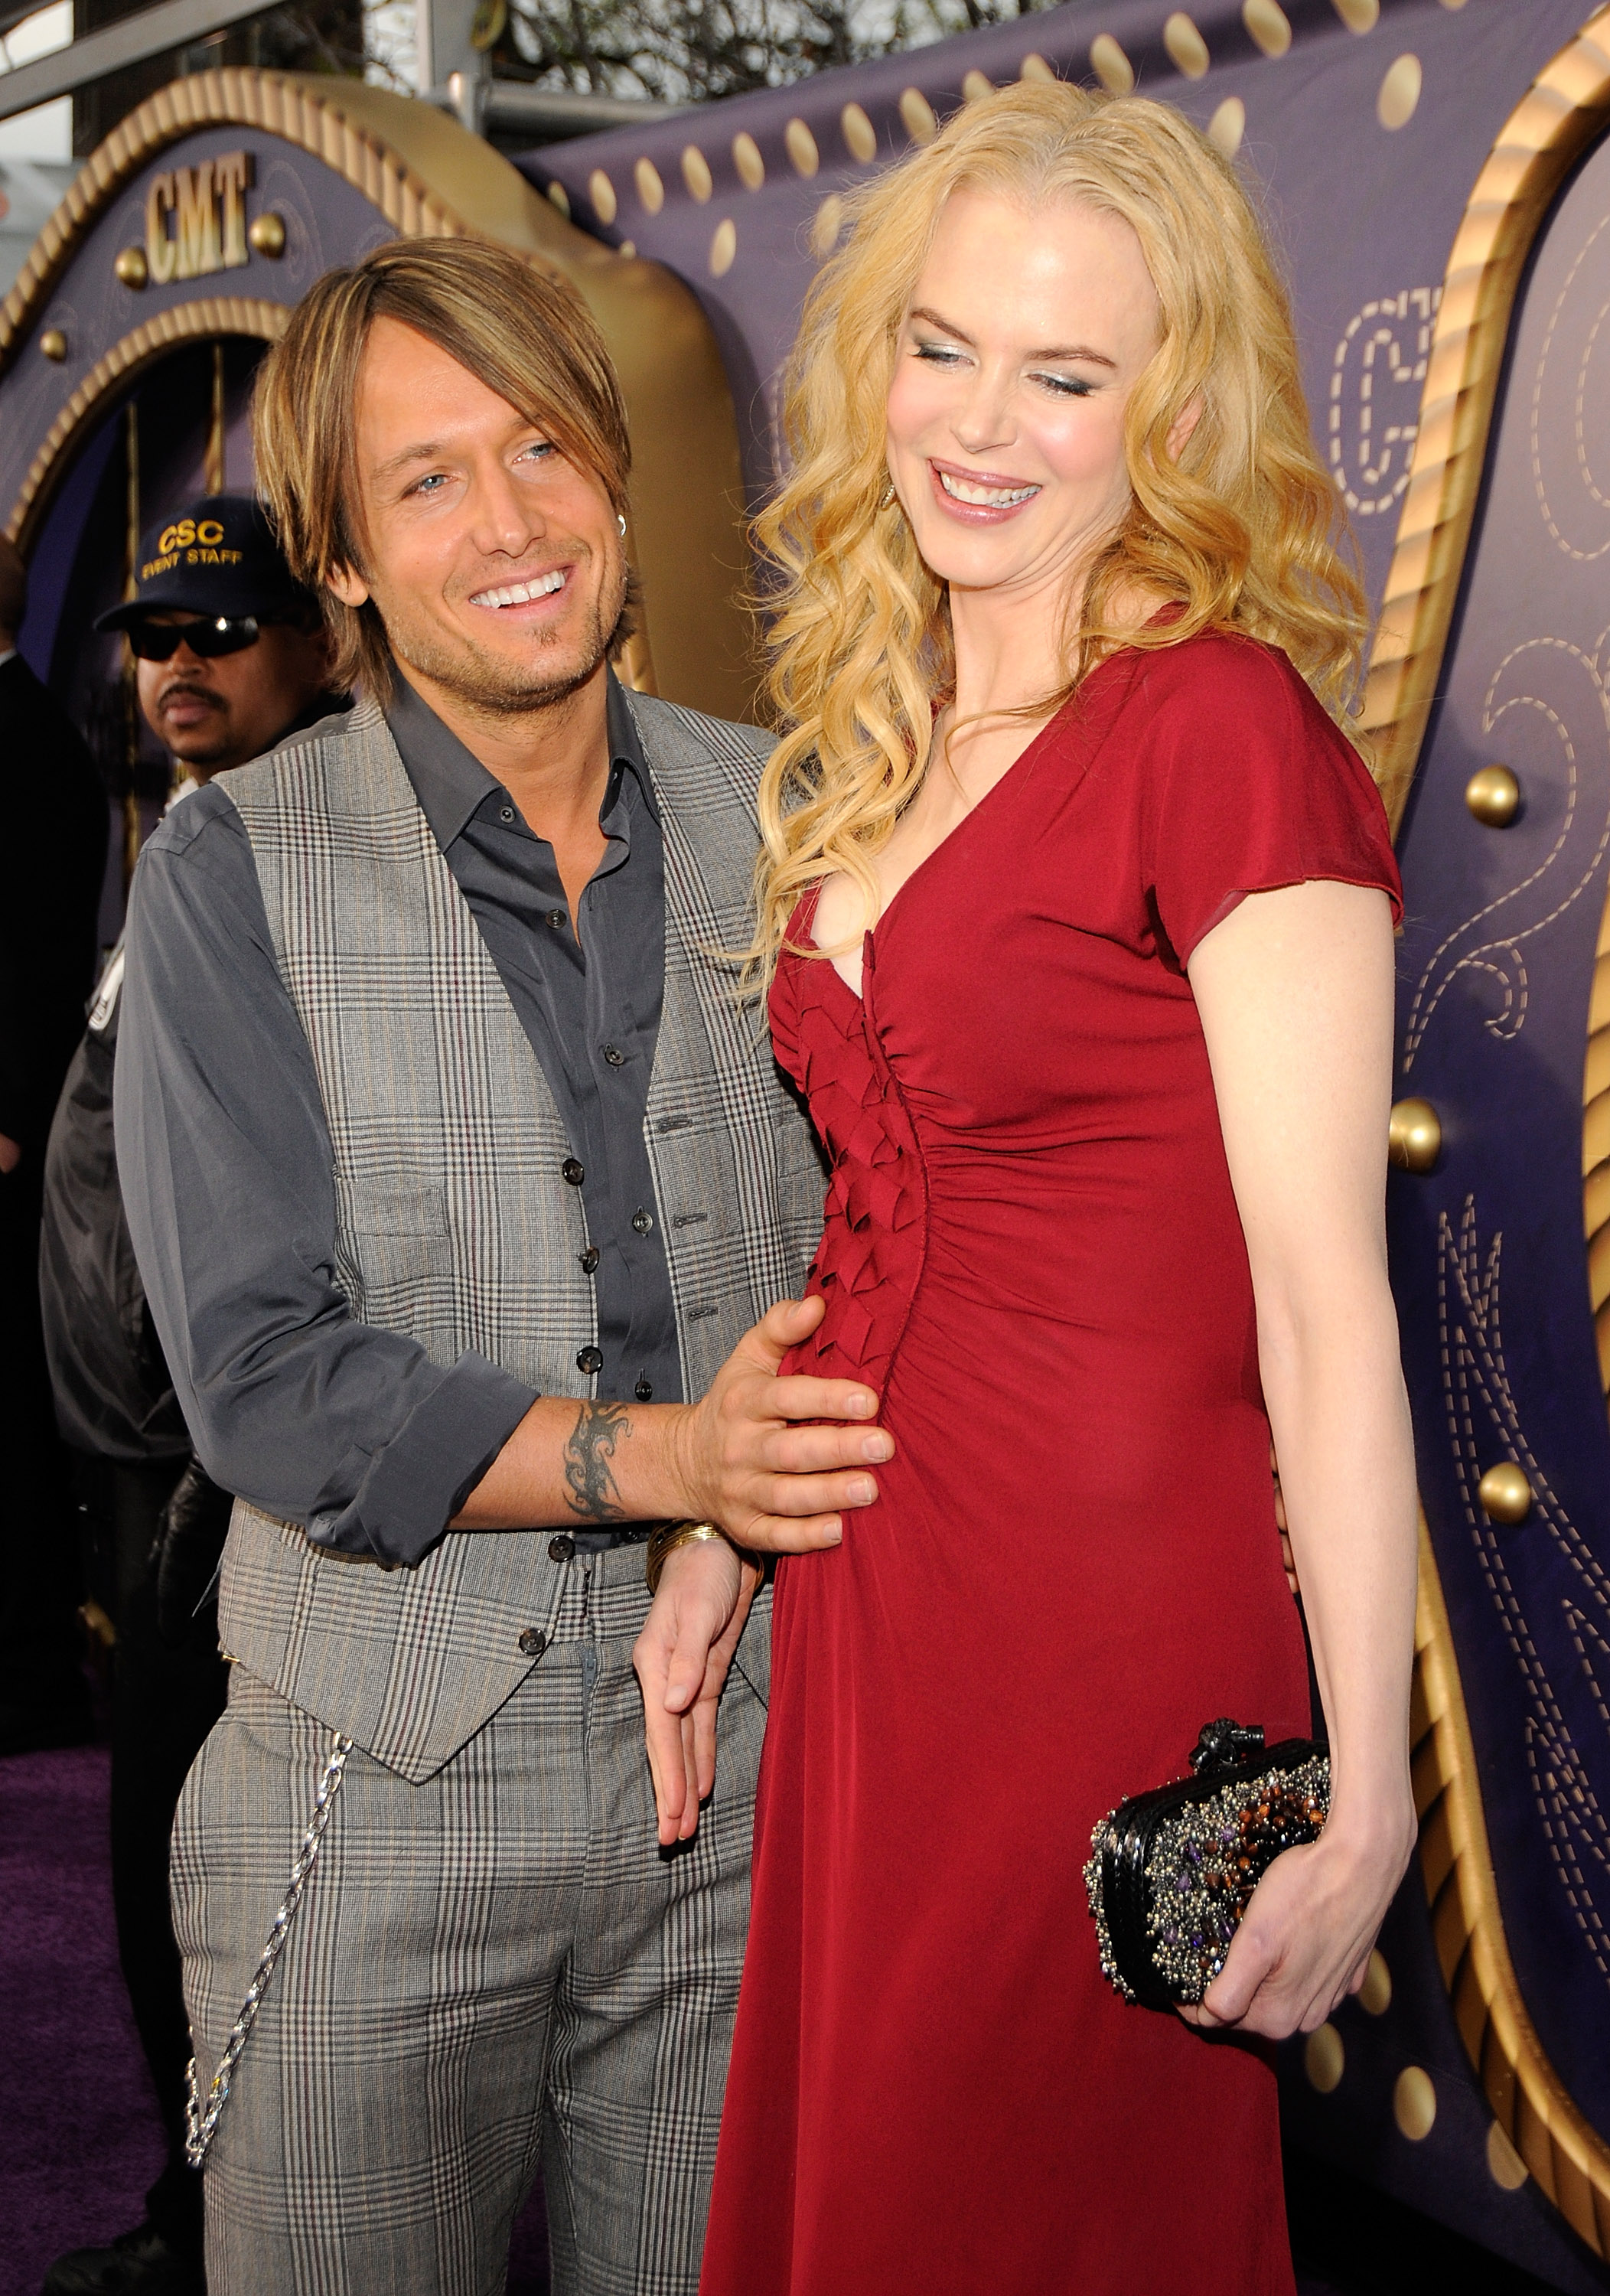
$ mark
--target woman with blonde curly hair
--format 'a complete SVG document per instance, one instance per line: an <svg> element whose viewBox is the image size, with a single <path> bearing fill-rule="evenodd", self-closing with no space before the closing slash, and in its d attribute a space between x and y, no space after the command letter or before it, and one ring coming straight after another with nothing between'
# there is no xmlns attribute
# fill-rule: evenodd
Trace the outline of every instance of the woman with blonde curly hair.
<svg viewBox="0 0 1610 2296"><path fill-rule="evenodd" d="M872 1383L890 1456L838 1546L782 1564L750 1936L704 2267L704 2296L1094 2296L1188 2284L1195 2296L1289 2296L1271 2038L1314 2028L1356 1986L1414 1840L1406 1744L1414 1578L1413 1464L1382 1234L1397 878L1379 796L1337 723L1359 668L1362 608L1310 437L1287 305L1236 172L1169 108L1042 84L997 93L863 192L808 302L788 408L791 472L759 524L777 578L773 688L786 730L765 781L759 937L778 1055L805 1094L835 1167L813 1286L826 1311L795 1366ZM1272 1864L1200 2009L1175 2017L1126 2004L1103 1978L1081 1876L1093 1826L1121 1799L1178 1775L1203 1723L1230 1715L1275 1739L1308 1734L1308 1671L1271 1503L1272 1428L1333 1760L1332 1812L1320 1838ZM737 1560L715 1542L700 1552L722 1616L740 1602ZM668 1702L685 1703L703 1644L692 1635Z"/></svg>

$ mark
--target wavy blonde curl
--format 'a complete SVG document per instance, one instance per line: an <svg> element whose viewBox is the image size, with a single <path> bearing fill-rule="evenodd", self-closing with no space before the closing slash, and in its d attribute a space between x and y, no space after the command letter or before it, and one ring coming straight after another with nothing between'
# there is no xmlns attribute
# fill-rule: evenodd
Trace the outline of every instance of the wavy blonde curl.
<svg viewBox="0 0 1610 2296"><path fill-rule="evenodd" d="M770 976L800 894L835 869L848 872L877 907L870 863L922 783L930 758L933 701L951 699L955 668L946 591L920 559L910 525L887 483L884 416L899 336L945 201L963 185L1030 206L1076 201L1125 221L1136 233L1160 306L1160 340L1124 410L1130 510L1092 563L1064 643L1065 684L1033 709L1036 718L1062 704L1099 662L1121 647L1163 648L1211 628L1237 630L1283 649L1333 718L1341 718L1357 683L1366 611L1341 504L1312 445L1288 299L1254 208L1234 168L1180 112L1146 98L1107 96L1063 84L1024 83L967 106L929 145L849 196L846 233L809 291L784 395L789 474L753 523L770 615L768 688L782 737L762 781L757 934L746 959L751 985ZM1172 623L1135 629L1115 609L1138 594L1179 603ZM1170 430L1195 399L1201 415L1177 459L1166 451Z"/></svg>

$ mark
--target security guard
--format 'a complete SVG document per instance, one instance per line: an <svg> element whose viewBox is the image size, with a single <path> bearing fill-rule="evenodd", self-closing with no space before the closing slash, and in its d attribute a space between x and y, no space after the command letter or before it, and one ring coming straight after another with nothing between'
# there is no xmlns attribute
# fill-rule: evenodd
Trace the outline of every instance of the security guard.
<svg viewBox="0 0 1610 2296"><path fill-rule="evenodd" d="M177 1792L225 1696L212 1585L232 1504L196 1464L146 1306L123 1213L113 1145L112 1093L123 961L120 945L106 965L59 1104L47 1148L41 1292L57 1415L64 1439L86 1459L110 1539L116 1597L111 1813L113 1885L121 1964L163 2114L169 2158L147 2198L147 2221L105 2247L76 2251L55 2263L45 2296L187 2296L202 2291L200 2183L183 2160L183 2094L189 2035L168 1908L167 1854ZM344 704L329 692L329 662L317 603L292 582L260 506L247 497L207 496L151 532L142 554L136 597L101 618L96 627L127 632L144 718L174 758L178 798Z"/></svg>

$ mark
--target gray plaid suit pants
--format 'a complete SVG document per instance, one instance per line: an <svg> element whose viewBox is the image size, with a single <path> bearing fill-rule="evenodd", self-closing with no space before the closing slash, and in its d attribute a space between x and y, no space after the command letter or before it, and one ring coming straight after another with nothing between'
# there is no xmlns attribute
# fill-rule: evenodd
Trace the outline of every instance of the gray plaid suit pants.
<svg viewBox="0 0 1610 2296"><path fill-rule="evenodd" d="M747 1632L722 1705L717 1786L691 1845L659 1851L631 1644L645 1611L641 1547L576 1559L554 1619L554 1638L519 1690L442 1770L416 1786L354 1749L309 1884L237 2070L206 2168L207 2271L212 2296L488 2296L504 2288L511 2231L540 2165L549 2209L555 2296L695 2296L748 1915L754 1791L764 1718L765 1629ZM173 1836L174 1908L202 2093L223 2051L306 1826L333 1734L236 1665L228 1705L186 1782Z"/></svg>

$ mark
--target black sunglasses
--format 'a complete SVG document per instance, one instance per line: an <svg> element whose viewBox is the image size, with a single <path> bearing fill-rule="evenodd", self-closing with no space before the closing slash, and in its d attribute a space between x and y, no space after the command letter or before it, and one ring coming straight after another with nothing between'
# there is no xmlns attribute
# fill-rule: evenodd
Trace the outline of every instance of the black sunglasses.
<svg viewBox="0 0 1610 2296"><path fill-rule="evenodd" d="M213 658L240 652L257 643L262 618L248 616L236 619L218 618L177 625L144 621L133 623L126 631L132 652L140 660L161 662L168 660L183 643L198 657Z"/></svg>

